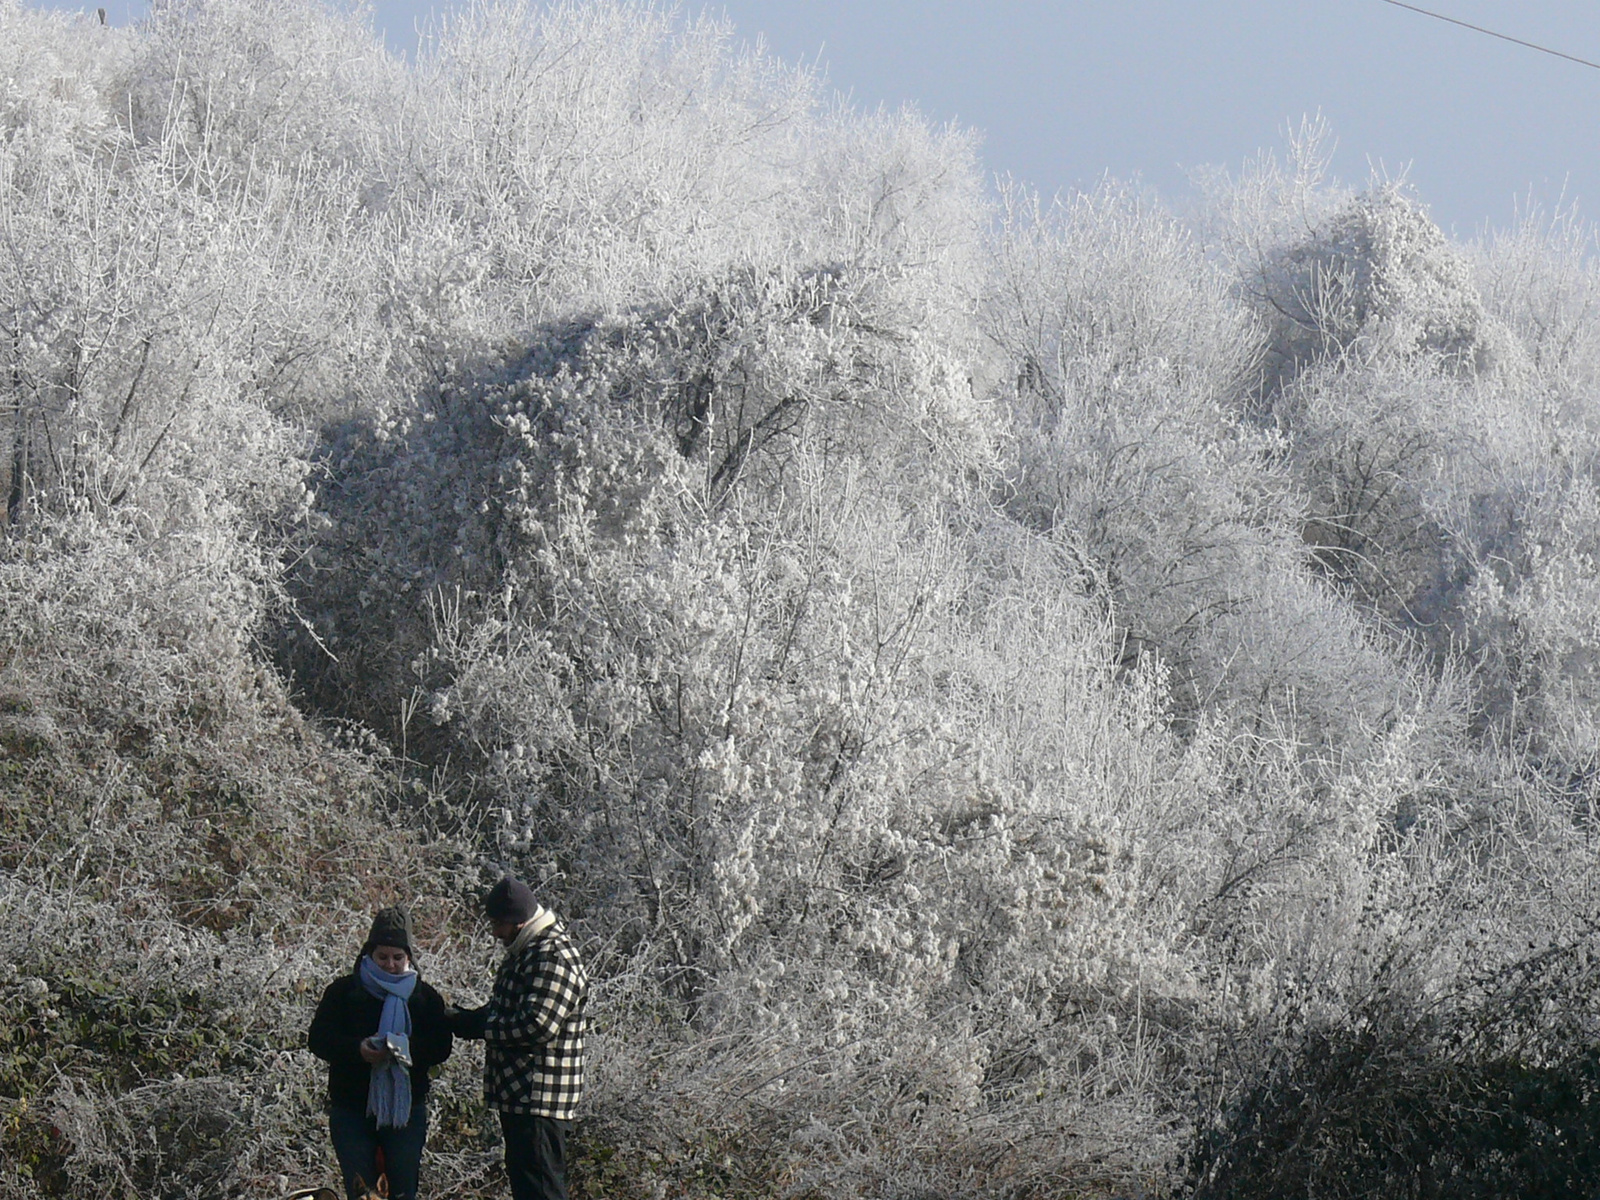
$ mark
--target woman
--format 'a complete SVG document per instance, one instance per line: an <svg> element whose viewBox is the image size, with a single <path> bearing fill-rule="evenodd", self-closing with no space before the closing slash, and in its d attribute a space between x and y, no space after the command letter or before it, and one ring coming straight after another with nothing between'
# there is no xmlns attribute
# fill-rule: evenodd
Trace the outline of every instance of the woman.
<svg viewBox="0 0 1600 1200"><path fill-rule="evenodd" d="M309 1050L328 1063L328 1103L330 1135L350 1200L358 1200L378 1180L377 1151L382 1147L391 1200L414 1200L427 1128L426 1100L430 1068L448 1059L453 1043L441 995L421 980L414 963L410 916L403 907L391 907L378 912L351 974L336 979L323 993L308 1033Z"/></svg>

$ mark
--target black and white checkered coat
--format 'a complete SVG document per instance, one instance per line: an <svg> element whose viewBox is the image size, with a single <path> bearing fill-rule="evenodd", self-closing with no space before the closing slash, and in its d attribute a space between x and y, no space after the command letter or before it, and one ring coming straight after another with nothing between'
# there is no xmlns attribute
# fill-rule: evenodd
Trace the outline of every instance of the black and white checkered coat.
<svg viewBox="0 0 1600 1200"><path fill-rule="evenodd" d="M489 1002L484 1012L485 1066L485 1098L491 1109L571 1121L581 1097L584 1081L585 1012L588 981L584 966L564 927L558 921L519 951L508 952L498 968Z"/></svg>

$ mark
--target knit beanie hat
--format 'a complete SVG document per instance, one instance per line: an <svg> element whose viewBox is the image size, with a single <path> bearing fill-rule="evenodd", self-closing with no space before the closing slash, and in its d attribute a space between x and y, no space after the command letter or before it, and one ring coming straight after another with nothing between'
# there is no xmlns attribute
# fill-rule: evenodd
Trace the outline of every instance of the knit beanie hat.
<svg viewBox="0 0 1600 1200"><path fill-rule="evenodd" d="M491 921L509 920L521 924L533 918L539 907L531 890L524 884L509 876L505 876L489 891L484 900L484 907L487 915Z"/></svg>
<svg viewBox="0 0 1600 1200"><path fill-rule="evenodd" d="M362 954L370 953L377 946L392 946L405 950L408 956L414 957L412 945L412 925L409 913L403 906L392 906L383 909L376 914L369 935L362 949Z"/></svg>

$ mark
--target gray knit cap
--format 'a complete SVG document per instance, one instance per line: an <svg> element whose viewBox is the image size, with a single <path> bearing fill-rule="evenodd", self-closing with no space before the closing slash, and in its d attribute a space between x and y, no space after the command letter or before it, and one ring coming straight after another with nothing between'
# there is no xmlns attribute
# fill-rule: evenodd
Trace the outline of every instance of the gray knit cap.
<svg viewBox="0 0 1600 1200"><path fill-rule="evenodd" d="M377 946L392 946L405 950L408 956L413 957L411 916L405 907L397 905L382 909L376 915L361 954L367 954Z"/></svg>
<svg viewBox="0 0 1600 1200"><path fill-rule="evenodd" d="M524 884L508 875L504 877L489 891L484 900L485 912L491 921L509 920L521 924L532 918L539 907L532 891Z"/></svg>

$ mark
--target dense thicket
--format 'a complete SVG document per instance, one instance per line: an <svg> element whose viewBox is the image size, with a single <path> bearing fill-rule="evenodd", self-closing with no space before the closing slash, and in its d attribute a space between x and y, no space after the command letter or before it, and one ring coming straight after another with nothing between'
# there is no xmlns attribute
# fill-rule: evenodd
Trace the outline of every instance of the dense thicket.
<svg viewBox="0 0 1600 1200"><path fill-rule="evenodd" d="M1592 1167L1594 842L1600 747L1600 282L1582 225L1541 215L1471 246L1451 243L1403 187L1327 180L1317 131L1209 186L1191 222L1117 186L1055 201L985 187L971 139L908 114L858 114L715 23L619 3L472 6L435 27L414 64L388 55L361 20L305 0L174 0L130 31L0 3L0 489L0 1195L263 1196L327 1170L314 1063L300 1047L311 997L353 952L372 907L404 899L419 913L426 971L449 995L482 991L492 954L471 912L484 879L517 869L574 920L597 975L594 1085L575 1171L587 1195L1053 1196L1175 1189L1215 1195L1575 1195ZM443 1072L428 1170L441 1196L492 1190L495 1158L467 1052Z"/></svg>

